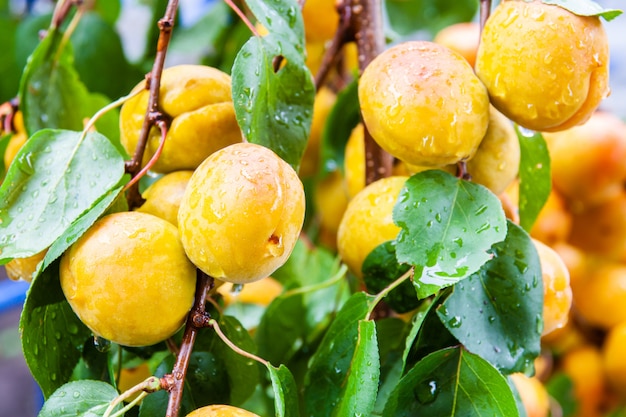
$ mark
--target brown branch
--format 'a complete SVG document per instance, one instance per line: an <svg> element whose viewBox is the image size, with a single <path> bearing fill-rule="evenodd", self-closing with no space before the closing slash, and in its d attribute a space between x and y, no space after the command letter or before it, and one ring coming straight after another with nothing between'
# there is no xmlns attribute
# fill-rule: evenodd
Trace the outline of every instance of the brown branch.
<svg viewBox="0 0 626 417"><path fill-rule="evenodd" d="M482 33L483 29L488 18L490 14L492 1L490 0L480 0L480 33Z"/></svg>
<svg viewBox="0 0 626 417"><path fill-rule="evenodd" d="M350 3L351 13L350 18L351 26L357 46L359 70L361 74L372 60L378 56L385 48L385 42L383 29L381 0L344 0ZM373 139L366 126L364 124L364 132L366 167L365 183L369 184L377 180L391 175L393 163L393 157L382 149Z"/></svg>
<svg viewBox="0 0 626 417"><path fill-rule="evenodd" d="M166 413L166 417L177 417L181 406L183 393L184 383L191 355L196 338L198 330L209 325L209 318L205 309L205 305L207 300L207 295L214 283L213 278L198 270L195 299L193 307L188 316L179 352L172 373L163 378L164 384L170 395Z"/></svg>
<svg viewBox="0 0 626 417"><path fill-rule="evenodd" d="M134 178L140 171L144 153L152 126L159 120L163 120L165 117L159 108L159 94L161 78L167 51L171 37L178 5L178 0L169 0L164 17L158 21L158 26L160 31L157 46L153 67L146 80L146 88L149 89L149 96L148 107L146 111L146 116L139 135L139 139L131 161L126 164L126 171ZM142 201L138 186L138 181L128 189L127 199L130 209L141 205Z"/></svg>
<svg viewBox="0 0 626 417"><path fill-rule="evenodd" d="M351 26L351 22L352 8L348 1L341 1L336 4L339 17L339 24L333 38L325 51L319 68L315 76L315 82L316 92L320 89L325 82L331 70L338 62L340 53L346 43L354 40L354 33Z"/></svg>

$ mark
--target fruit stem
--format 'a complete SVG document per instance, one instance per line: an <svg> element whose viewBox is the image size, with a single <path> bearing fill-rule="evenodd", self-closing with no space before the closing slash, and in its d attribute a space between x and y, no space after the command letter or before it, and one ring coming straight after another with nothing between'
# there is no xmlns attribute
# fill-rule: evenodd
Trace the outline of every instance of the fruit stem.
<svg viewBox="0 0 626 417"><path fill-rule="evenodd" d="M251 23L251 22L242 10L231 0L224 0L224 1L237 15L242 21L250 30L252 32L254 36L259 37L260 37L260 35L256 28L254 24Z"/></svg>
<svg viewBox="0 0 626 417"><path fill-rule="evenodd" d="M198 270L195 299L194 304L188 316L181 344L179 353L176 358L176 362L171 373L170 383L167 389L170 394L166 413L166 417L177 417L181 406L185 378L189 363L190 358L198 331L201 327L194 318L206 315L205 306L208 292L214 284L213 278Z"/></svg>
<svg viewBox="0 0 626 417"><path fill-rule="evenodd" d="M103 415L103 417L111 417L122 416L127 411L140 402L149 393L159 391L162 387L159 378L152 376L121 394L112 401ZM113 414L111 414L116 406L126 399L141 391L141 392L135 399L122 409Z"/></svg>
<svg viewBox="0 0 626 417"><path fill-rule="evenodd" d="M164 119L164 115L159 111L159 93L161 80L161 76L164 66L167 51L170 41L175 20L178 4L178 0L169 0L164 17L158 21L159 35L155 57L152 69L146 79L146 88L149 89L149 96L148 105L136 148L131 160L126 167L126 171L134 178L141 171L141 164L151 128L159 120ZM141 205L142 200L139 192L138 183L137 181L128 190L127 198L130 210Z"/></svg>
<svg viewBox="0 0 626 417"><path fill-rule="evenodd" d="M268 361L253 354L242 349L229 340L225 334L222 331L218 323L215 319L211 319L208 324L212 327L220 338L227 346L240 355L256 361L262 364L267 367L270 365Z"/></svg>

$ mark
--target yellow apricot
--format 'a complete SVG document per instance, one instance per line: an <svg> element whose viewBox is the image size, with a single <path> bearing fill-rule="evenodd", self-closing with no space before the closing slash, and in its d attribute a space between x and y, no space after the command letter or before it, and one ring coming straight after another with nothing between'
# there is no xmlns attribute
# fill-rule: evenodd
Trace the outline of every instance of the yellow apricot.
<svg viewBox="0 0 626 417"><path fill-rule="evenodd" d="M302 11L303 20L305 31L305 36L308 41L324 42L332 39L339 24L339 15L335 5L335 0L307 0L304 4Z"/></svg>
<svg viewBox="0 0 626 417"><path fill-rule="evenodd" d="M448 26L440 30L435 36L433 40L434 42L445 46L455 51L464 57L472 67L474 67L480 38L480 25L476 22L460 22Z"/></svg>
<svg viewBox="0 0 626 417"><path fill-rule="evenodd" d="M433 167L456 163L473 156L487 130L489 118L489 100L486 88L478 78L469 64L462 56L446 47L432 42L422 41L410 41L396 45L377 56L365 69L359 82L358 93L364 122L376 142L385 150L398 159L413 165Z"/></svg>
<svg viewBox="0 0 626 417"><path fill-rule="evenodd" d="M602 355L600 351L597 347L590 345L586 345L577 348L566 353L563 357L561 364L561 370L572 380L574 388L574 396L578 406L575 417L599 417L603 415L601 412L602 406L606 398L606 379L603 368Z"/></svg>
<svg viewBox="0 0 626 417"><path fill-rule="evenodd" d="M493 105L513 121L526 128L538 131L554 131L563 130L584 122L609 93L608 76L609 55L608 40L599 17L579 16L559 6L546 4L541 1L510 0L500 2L491 14L484 27L476 59L476 72L487 88Z"/></svg>
<svg viewBox="0 0 626 417"><path fill-rule="evenodd" d="M74 312L93 333L113 342L128 346L143 346L155 344L170 337L182 326L193 303L196 283L196 269L186 256L174 225L153 215L136 212L121 212L108 215L99 220L62 255L60 267L60 281L63 292Z"/></svg>
<svg viewBox="0 0 626 417"><path fill-rule="evenodd" d="M602 349L602 353L604 368L608 382L613 390L623 398L626 398L626 322L622 322L611 328L604 342Z"/></svg>
<svg viewBox="0 0 626 417"><path fill-rule="evenodd" d="M167 68L163 71L160 85L159 108L172 119L162 153L152 170L156 172L164 173L180 170L193 170L210 154L228 145L242 141L242 134L236 120L231 94L231 80L229 75L212 67L200 65L180 65ZM146 113L149 96L149 91L145 89L145 81L141 81L132 91L144 90L123 104L120 115L121 142L130 155L134 154ZM158 148L161 137L159 129L153 128L150 134L143 161L144 165L149 160Z"/></svg>
<svg viewBox="0 0 626 417"><path fill-rule="evenodd" d="M118 384L118 390L120 393L124 393L144 381L152 375L149 368L148 364L144 362L137 366L133 367L125 367L121 369ZM131 402L141 393L136 393L124 401Z"/></svg>
<svg viewBox="0 0 626 417"><path fill-rule="evenodd" d="M142 206L137 209L137 211L152 214L168 221L176 226L178 225L177 215L179 207L187 185L193 173L190 169L182 171L175 171L165 175L157 180L152 184L142 193L142 197L146 200Z"/></svg>
<svg viewBox="0 0 626 417"><path fill-rule="evenodd" d="M194 171L181 202L178 217L178 225L183 245L188 256L195 265L207 274L223 281L244 284L269 276L286 261L293 249L303 225L305 208L305 197L302 183L294 169L268 148L250 143L238 143L219 150L210 156Z"/></svg>
<svg viewBox="0 0 626 417"><path fill-rule="evenodd" d="M533 242L538 253L541 265L544 291L543 319L544 325L542 335L548 334L556 329L563 327L568 321L570 309L572 304L572 292L570 284L569 272L565 264L558 254L550 247L533 238Z"/></svg>
<svg viewBox="0 0 626 417"><path fill-rule="evenodd" d="M529 377L522 373L512 373L510 377L519 393L521 399L526 412L527 417L546 417L549 415L550 405L549 396L545 387L537 377Z"/></svg>
<svg viewBox="0 0 626 417"><path fill-rule="evenodd" d="M586 123L560 132L544 134L551 158L551 169L554 186L576 209L586 206L601 204L610 200L622 192L626 176L626 123L613 114L605 112L594 112Z"/></svg>
<svg viewBox="0 0 626 417"><path fill-rule="evenodd" d="M39 264L44 258L47 252L47 249L32 256L25 258L14 258L5 265L7 276L13 280L23 280L29 282L31 282Z"/></svg>
<svg viewBox="0 0 626 417"><path fill-rule="evenodd" d="M336 100L336 96L330 89L323 87L317 92L314 103L310 134L302 159L299 171L299 174L302 178L314 176L318 171L320 156L320 149L324 127L328 116Z"/></svg>
<svg viewBox="0 0 626 417"><path fill-rule="evenodd" d="M256 304L264 306L268 305L279 295L283 292L283 285L278 281L270 276L265 278L246 284L237 292L233 292L233 286L236 284L227 283L219 287L217 292L223 295L225 306L238 302L246 304Z"/></svg>
<svg viewBox="0 0 626 417"><path fill-rule="evenodd" d="M260 417L258 415L246 410L236 407L228 405L210 405L194 410L185 417Z"/></svg>
<svg viewBox="0 0 626 417"><path fill-rule="evenodd" d="M348 204L348 197L343 177L339 171L334 171L317 183L314 196L314 203L321 228L325 228L330 234L336 234L340 223Z"/></svg>
<svg viewBox="0 0 626 417"><path fill-rule="evenodd" d="M467 163L467 169L473 181L488 188L495 194L501 194L511 182L516 178L519 171L520 155L520 148L519 141L512 124L506 117L490 105L488 129L475 154Z"/></svg>
<svg viewBox="0 0 626 417"><path fill-rule="evenodd" d="M368 185L350 200L340 224L337 235L337 248L340 256L351 272L358 277L362 277L362 264L371 251L384 242L395 239L401 230L393 221L392 212L400 192L409 177L393 176L378 180Z"/></svg>
<svg viewBox="0 0 626 417"><path fill-rule="evenodd" d="M547 200L539 213L530 233L533 237L552 247L556 243L565 241L569 238L572 222L572 215L568 209L563 198L557 190L552 188Z"/></svg>

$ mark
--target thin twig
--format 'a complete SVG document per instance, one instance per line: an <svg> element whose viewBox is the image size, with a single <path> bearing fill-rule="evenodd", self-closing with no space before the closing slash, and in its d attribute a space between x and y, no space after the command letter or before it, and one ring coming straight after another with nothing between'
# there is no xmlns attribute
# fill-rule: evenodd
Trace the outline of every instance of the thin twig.
<svg viewBox="0 0 626 417"><path fill-rule="evenodd" d="M205 307L208 292L215 281L211 277L198 270L195 299L191 312L188 316L179 353L177 356L175 364L171 374L168 378L163 378L166 382L166 388L170 393L168 405L166 413L166 417L177 417L181 407L184 384L190 358L199 328L208 326L209 319L206 312Z"/></svg>
<svg viewBox="0 0 626 417"><path fill-rule="evenodd" d="M315 76L315 80L316 92L320 89L325 82L331 69L335 66L338 61L341 52L346 43L354 40L354 33L351 24L352 9L348 0L338 2L336 6L339 16L339 24L333 38L325 51L319 68Z"/></svg>
<svg viewBox="0 0 626 417"><path fill-rule="evenodd" d="M131 160L126 169L129 174L134 178L140 171L144 153L152 126L159 120L164 120L165 118L159 108L159 98L161 79L168 47L170 42L178 5L178 0L169 0L164 17L158 21L158 26L160 30L154 62L152 69L147 79L146 86L149 90L149 98L143 125L140 132L138 142ZM139 191L138 182L135 182L133 186L128 189L127 200L131 209L140 205L142 200Z"/></svg>
<svg viewBox="0 0 626 417"><path fill-rule="evenodd" d="M215 330L217 334L224 343L235 352L240 355L256 361L268 367L269 363L268 361L255 355L240 348L227 338L225 334L222 331L219 325L215 319L211 319L208 324Z"/></svg>
<svg viewBox="0 0 626 417"><path fill-rule="evenodd" d="M134 186L148 171L152 168L159 158L163 150L165 144L168 131L168 125L164 120L160 120L156 123L159 128L161 132L161 138L157 149L151 158L139 172L125 185L124 190L127 190Z"/></svg>
<svg viewBox="0 0 626 417"><path fill-rule="evenodd" d="M250 21L243 11L231 0L224 0L225 2L238 16L256 37L260 37L260 35L254 24Z"/></svg>
<svg viewBox="0 0 626 417"><path fill-rule="evenodd" d="M483 30L486 22L490 14L492 1L490 0L480 0L480 19L479 17L480 25L480 32L481 34Z"/></svg>

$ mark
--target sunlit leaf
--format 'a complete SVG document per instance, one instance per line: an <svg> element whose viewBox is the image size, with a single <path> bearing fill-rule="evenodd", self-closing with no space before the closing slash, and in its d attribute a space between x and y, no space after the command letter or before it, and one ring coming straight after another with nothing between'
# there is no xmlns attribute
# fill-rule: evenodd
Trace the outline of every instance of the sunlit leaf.
<svg viewBox="0 0 626 417"><path fill-rule="evenodd" d="M565 9L577 15L584 16L597 16L602 17L608 21L612 20L622 14L622 10L605 8L594 1L590 0L542 0L543 3L552 5L556 5Z"/></svg>
<svg viewBox="0 0 626 417"><path fill-rule="evenodd" d="M298 389L291 373L288 368L283 365L277 368L269 364L267 368L270 373L270 377L274 394L275 412L276 417L299 417Z"/></svg>
<svg viewBox="0 0 626 417"><path fill-rule="evenodd" d="M82 380L67 383L54 392L54 393L44 404L37 417L90 417L103 416L110 404L118 395L114 387L104 382L89 380ZM120 403L112 410L118 411L123 407Z"/></svg>

